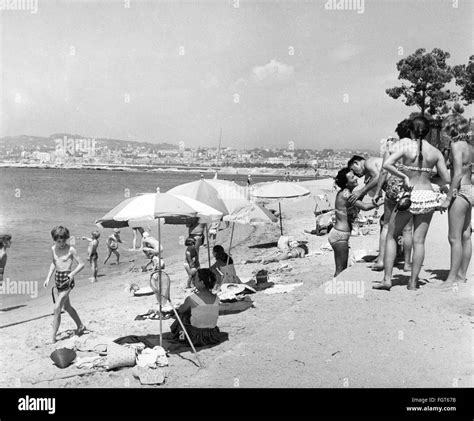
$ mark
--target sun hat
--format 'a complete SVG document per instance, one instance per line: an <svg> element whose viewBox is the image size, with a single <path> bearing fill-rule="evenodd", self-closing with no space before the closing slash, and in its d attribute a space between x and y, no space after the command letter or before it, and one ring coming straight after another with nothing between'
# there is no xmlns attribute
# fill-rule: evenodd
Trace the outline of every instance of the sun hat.
<svg viewBox="0 0 474 421"><path fill-rule="evenodd" d="M60 368L65 368L69 366L75 359L76 358L76 354L74 350L67 348L59 348L61 349L56 349L50 356L50 357L56 365Z"/></svg>

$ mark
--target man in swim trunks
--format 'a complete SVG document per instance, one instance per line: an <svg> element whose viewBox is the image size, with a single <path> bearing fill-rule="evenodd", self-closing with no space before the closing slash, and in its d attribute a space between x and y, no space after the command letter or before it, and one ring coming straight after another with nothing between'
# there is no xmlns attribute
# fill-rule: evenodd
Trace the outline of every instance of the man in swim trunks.
<svg viewBox="0 0 474 421"><path fill-rule="evenodd" d="M11 245L11 238L12 238L10 234L0 234L0 287L3 283L3 280L4 272L7 260L7 250Z"/></svg>
<svg viewBox="0 0 474 421"><path fill-rule="evenodd" d="M145 272L150 264L154 264L153 270L157 270L163 248L157 239L153 237L145 230L142 235L142 244L141 248L146 257L151 260L141 269ZM164 262L161 257L161 268L164 269Z"/></svg>
<svg viewBox="0 0 474 421"><path fill-rule="evenodd" d="M89 241L88 250L88 260L90 263L91 269L94 277L90 278L91 282L96 282L98 281L97 277L98 273L98 249L99 243L98 238L100 237L100 233L97 231L93 231L91 234L91 238L83 237L80 239Z"/></svg>

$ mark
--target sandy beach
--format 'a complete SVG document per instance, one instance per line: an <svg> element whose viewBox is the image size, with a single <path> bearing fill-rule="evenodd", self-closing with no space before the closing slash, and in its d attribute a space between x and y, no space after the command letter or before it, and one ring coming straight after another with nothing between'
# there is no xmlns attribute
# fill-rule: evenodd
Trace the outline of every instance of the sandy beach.
<svg viewBox="0 0 474 421"><path fill-rule="evenodd" d="M303 283L290 292L271 294L260 291L251 295L253 307L239 313L219 316L219 329L228 334L228 340L215 346L197 350L204 368L197 368L191 349L174 346L169 355L166 382L159 387L292 387L340 388L347 387L385 387L444 388L473 386L472 358L472 265L469 271L469 281L453 290L436 289L449 270L449 245L447 239L447 216L435 213L426 243L426 257L420 278L423 285L415 292L406 290L408 274L396 268L394 274L396 286L389 292L371 290L371 284L383 275L370 270L367 262L355 263L330 284L334 270L333 252L324 248L328 237L305 234L303 230L314 228L314 198L308 197L282 206L285 234L308 242L310 253L306 258L265 265L275 285ZM0 369L1 387L145 387L132 374L132 367L81 375L84 371L72 365L64 369L54 366L49 356L55 348L60 348L67 340L50 345L52 302L49 294L24 307L2 312L0 316L2 351ZM73 289L70 300L92 333L82 336L88 340L108 341L128 335L147 336L158 341L159 320L134 320L137 315L145 313L157 304L154 296L132 297L124 290L132 281L144 286L148 285L148 274L124 271L122 275L101 277L100 282ZM280 235L278 226L239 227L235 228L233 254L238 275L245 281L264 265L258 264L239 265L242 260L267 255L274 249L261 247L267 243L276 242ZM171 298L177 302L183 299L186 279L180 255L165 268L172 282ZM351 238L351 251L366 250L369 255L378 248L378 224L372 224L368 234ZM59 332L64 337L76 326L65 313ZM357 281L358 289L349 292L337 287L348 281ZM219 233L219 243L228 246L228 231ZM163 321L163 332L168 333L172 319ZM207 250L201 248L201 262L207 262ZM2 327L21 320L37 319L9 327ZM306 186L317 188L317 182L308 182ZM164 348L170 347L165 333ZM107 273L102 265L99 272Z"/></svg>

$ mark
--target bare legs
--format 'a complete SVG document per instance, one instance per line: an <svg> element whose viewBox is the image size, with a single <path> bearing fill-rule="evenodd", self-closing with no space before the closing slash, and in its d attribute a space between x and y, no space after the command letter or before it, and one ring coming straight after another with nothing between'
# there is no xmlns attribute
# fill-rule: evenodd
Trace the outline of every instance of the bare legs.
<svg viewBox="0 0 474 421"><path fill-rule="evenodd" d="M337 277L341 272L347 268L348 264L349 245L348 241L337 241L331 245L334 251L335 264L336 268L335 272L334 277Z"/></svg>
<svg viewBox="0 0 474 421"><path fill-rule="evenodd" d="M413 218L414 227L413 238L413 258L411 276L408 286L408 290L415 290L417 287L418 276L421 270L425 254L425 238L434 212L429 212L431 213L420 215L415 215Z"/></svg>
<svg viewBox="0 0 474 421"><path fill-rule="evenodd" d="M407 211L397 212L399 211L394 211L391 216L386 239L384 262L384 268L385 272L383 281L379 285L374 285L373 289L380 289L389 290L392 286L392 282L391 282L394 264L397 251L397 239L411 218L411 214Z"/></svg>
<svg viewBox="0 0 474 421"><path fill-rule="evenodd" d="M59 328L61 320L61 312L63 308L69 314L76 324L79 332L83 331L85 328L81 321L77 312L72 306L70 302L69 296L70 290L59 292L59 296L55 304L54 309L53 329L52 342L55 343L56 339L57 332Z"/></svg>
<svg viewBox="0 0 474 421"><path fill-rule="evenodd" d="M105 258L104 265L105 265L109 259L111 257L112 253L116 256L117 260L117 266L119 263L120 255L118 251L117 250L109 249L109 254L106 259Z"/></svg>
<svg viewBox="0 0 474 421"><path fill-rule="evenodd" d="M404 268L403 270L407 272L412 270L412 266L411 259L413 244L413 218L411 218L403 230L403 240L404 262Z"/></svg>
<svg viewBox="0 0 474 421"><path fill-rule="evenodd" d="M458 196L453 202L448 212L449 226L449 241L451 248L451 263L449 273L444 285L451 285L456 282L465 282L467 271L472 253L471 232L471 214L472 208L466 200Z"/></svg>

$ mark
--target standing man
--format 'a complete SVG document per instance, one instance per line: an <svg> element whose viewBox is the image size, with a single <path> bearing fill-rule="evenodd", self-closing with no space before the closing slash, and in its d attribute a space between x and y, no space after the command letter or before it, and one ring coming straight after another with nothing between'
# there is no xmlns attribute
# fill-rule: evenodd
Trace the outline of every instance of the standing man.
<svg viewBox="0 0 474 421"><path fill-rule="evenodd" d="M7 259L7 250L11 245L11 240L12 236L9 234L0 234L0 286L3 285L3 281L4 271L6 265Z"/></svg>
<svg viewBox="0 0 474 421"><path fill-rule="evenodd" d="M348 162L347 166L356 176L360 178L364 176L364 180L365 184L363 188L354 192L349 199L349 203L352 205L358 200L362 200L365 195L369 193L374 196L381 172L383 159L379 157L370 157L366 159L355 154Z"/></svg>

